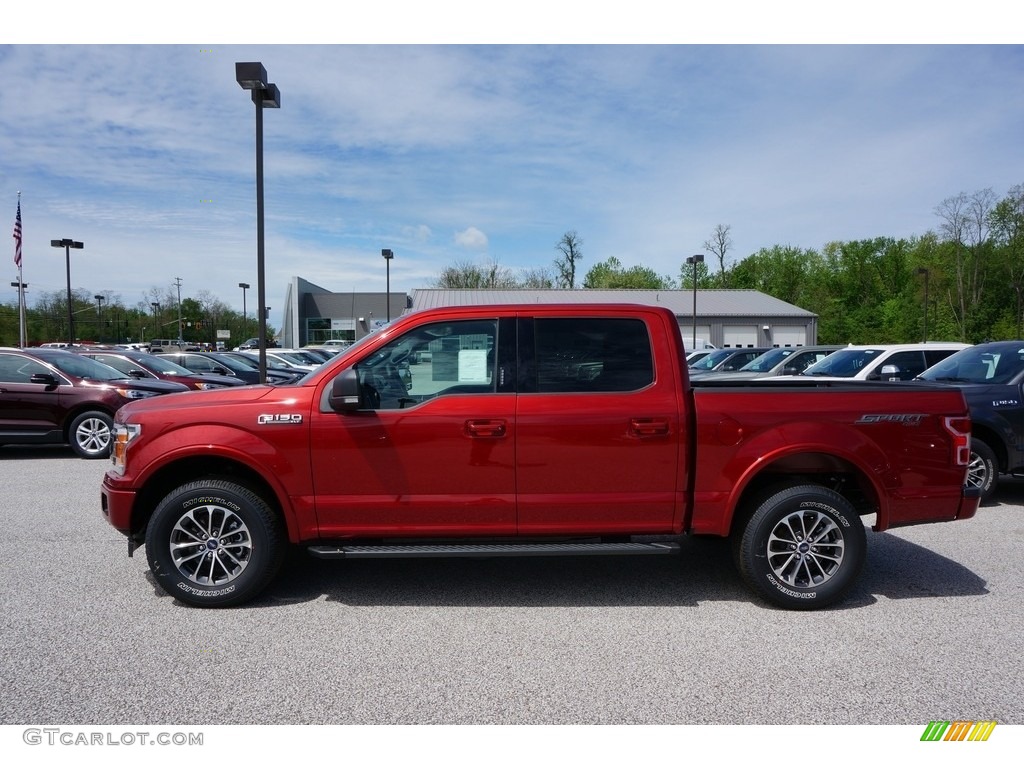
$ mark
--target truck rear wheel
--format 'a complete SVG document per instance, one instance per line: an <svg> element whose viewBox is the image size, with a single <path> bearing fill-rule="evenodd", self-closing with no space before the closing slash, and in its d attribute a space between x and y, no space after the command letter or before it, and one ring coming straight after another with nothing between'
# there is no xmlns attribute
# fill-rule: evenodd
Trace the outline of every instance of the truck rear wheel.
<svg viewBox="0 0 1024 768"><path fill-rule="evenodd" d="M286 549L286 540L280 521L266 502L248 488L227 480L203 480L184 485L171 492L157 506L147 528L146 537L147 558L154 577L169 594L185 603L201 607L224 607L240 604L256 596L273 578L280 566Z"/></svg>
<svg viewBox="0 0 1024 768"><path fill-rule="evenodd" d="M855 509L844 497L824 487L813 485L799 485L779 491L759 503L744 529L737 533L736 560L743 578L755 592L777 606L794 609L812 609L824 607L840 599L852 585L861 570L866 555L866 538L863 525Z"/></svg>

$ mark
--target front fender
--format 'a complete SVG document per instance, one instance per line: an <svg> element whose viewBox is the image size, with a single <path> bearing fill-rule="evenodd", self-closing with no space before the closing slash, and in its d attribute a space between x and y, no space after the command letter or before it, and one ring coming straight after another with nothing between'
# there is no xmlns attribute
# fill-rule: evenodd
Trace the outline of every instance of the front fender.
<svg viewBox="0 0 1024 768"><path fill-rule="evenodd" d="M229 463L257 475L276 498L277 505L282 511L292 540L315 528L315 509L301 500L312 500L312 479L308 459L308 427L304 425L267 425L260 434L232 425L189 425L163 432L128 452L125 475L115 480L115 487L134 490L139 498L146 498L148 489L157 485L165 485L169 475L182 483L197 479L196 472L208 471L212 474L220 474Z"/></svg>

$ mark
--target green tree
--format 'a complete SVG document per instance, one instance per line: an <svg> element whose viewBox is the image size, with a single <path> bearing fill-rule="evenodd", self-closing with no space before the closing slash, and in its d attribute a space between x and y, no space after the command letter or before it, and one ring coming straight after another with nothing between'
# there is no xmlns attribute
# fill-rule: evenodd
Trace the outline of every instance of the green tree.
<svg viewBox="0 0 1024 768"><path fill-rule="evenodd" d="M639 266L624 268L619 260L613 256L603 262L596 264L585 276L582 287L588 289L648 289L661 290L673 288L674 284L670 277L660 276L653 270L647 267Z"/></svg>

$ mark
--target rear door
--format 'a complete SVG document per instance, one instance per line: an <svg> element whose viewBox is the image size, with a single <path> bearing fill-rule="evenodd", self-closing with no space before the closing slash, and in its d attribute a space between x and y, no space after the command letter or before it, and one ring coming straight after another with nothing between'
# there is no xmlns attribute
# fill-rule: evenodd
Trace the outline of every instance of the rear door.
<svg viewBox="0 0 1024 768"><path fill-rule="evenodd" d="M555 310L540 311L519 320L519 393L516 413L518 526L519 534L565 534L669 532L679 509L680 425L676 373L666 362L675 358L665 327L652 332L648 322L660 322L660 314L643 319L633 313L559 316Z"/></svg>

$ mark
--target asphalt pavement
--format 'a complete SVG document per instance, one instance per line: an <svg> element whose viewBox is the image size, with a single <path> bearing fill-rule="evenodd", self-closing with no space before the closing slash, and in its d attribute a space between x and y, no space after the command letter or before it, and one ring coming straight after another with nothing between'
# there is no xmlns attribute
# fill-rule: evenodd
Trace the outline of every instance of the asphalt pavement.
<svg viewBox="0 0 1024 768"><path fill-rule="evenodd" d="M868 562L853 594L839 606L819 612L786 612L759 601L741 584L723 540L685 538L681 557L320 561L298 551L262 598L241 608L202 611L174 602L151 579L143 551L128 559L126 542L99 514L99 486L107 462L79 460L68 449L0 448L2 642L0 648L0 724L54 723L305 724L754 724L906 725L958 719L1024 723L1024 563L1024 481L1010 480L974 520L868 533Z"/></svg>

